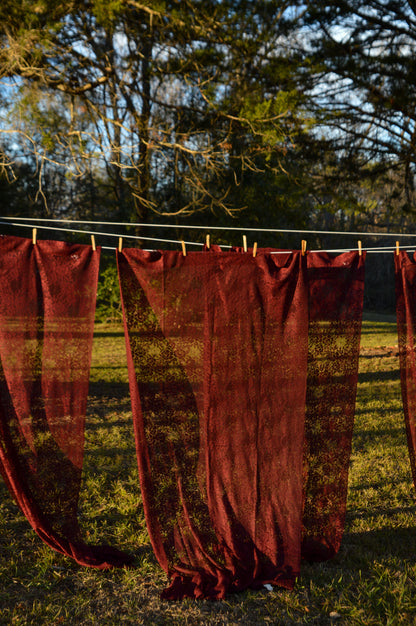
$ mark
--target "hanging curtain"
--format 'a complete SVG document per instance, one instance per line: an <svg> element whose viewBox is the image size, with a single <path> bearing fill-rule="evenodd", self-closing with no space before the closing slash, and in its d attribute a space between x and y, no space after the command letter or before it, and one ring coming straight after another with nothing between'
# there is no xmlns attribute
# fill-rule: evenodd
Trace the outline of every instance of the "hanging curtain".
<svg viewBox="0 0 416 626"><path fill-rule="evenodd" d="M325 560L333 557L339 550L344 528L346 509L349 467L354 419L363 303L365 253L361 257L358 252L351 252L332 257L325 252L308 254L309 331L308 346L308 367L305 426L304 473L304 500L302 557L311 561Z"/></svg>
<svg viewBox="0 0 416 626"><path fill-rule="evenodd" d="M416 326L416 252L411 259L406 251L401 251L394 256L395 268L396 300L396 308L399 354L402 397L408 446L413 481L416 488L416 363L415 348Z"/></svg>
<svg viewBox="0 0 416 626"><path fill-rule="evenodd" d="M125 564L131 559L111 547L88 547L82 539L77 519L77 510L83 459L84 425L88 387L99 258L99 251L93 252L90 246L74 245L51 241L39 241L35 246L29 239L1 236L0 244L0 470L6 484L29 522L44 542L57 551L74 559L80 564L101 568Z"/></svg>
<svg viewBox="0 0 416 626"><path fill-rule="evenodd" d="M305 278L306 258L297 253L278 255L211 251L183 254L175 251L153 252L126 249L117 256L124 315L130 387L141 489L149 534L158 561L169 575L170 585L163 593L164 598L223 598L226 592L259 587L266 583L292 589L300 567L304 409L306 389L308 312Z"/></svg>

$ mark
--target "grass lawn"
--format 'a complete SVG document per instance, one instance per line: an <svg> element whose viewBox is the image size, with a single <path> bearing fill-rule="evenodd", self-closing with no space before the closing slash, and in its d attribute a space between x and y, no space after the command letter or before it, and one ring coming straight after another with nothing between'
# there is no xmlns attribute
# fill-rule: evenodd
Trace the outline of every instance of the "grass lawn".
<svg viewBox="0 0 416 626"><path fill-rule="evenodd" d="M0 481L0 624L207 624L349 624L416 624L416 497L410 474L400 391L396 330L393 317L368 316L363 326L362 345L346 530L339 556L327 563L302 566L301 576L294 591L251 591L229 596L223 602L194 602L169 603L158 598L166 580L153 555L147 536L141 504L136 465L123 336L120 326L96 326L87 423L84 478L79 517L87 543L108 543L132 553L136 559L134 568L102 572L80 567L46 547L32 530Z"/></svg>

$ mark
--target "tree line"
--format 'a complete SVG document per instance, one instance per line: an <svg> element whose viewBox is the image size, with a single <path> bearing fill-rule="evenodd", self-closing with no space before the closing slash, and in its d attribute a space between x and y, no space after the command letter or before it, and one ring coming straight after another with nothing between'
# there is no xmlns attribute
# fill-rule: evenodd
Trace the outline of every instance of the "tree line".
<svg viewBox="0 0 416 626"><path fill-rule="evenodd" d="M317 2L290 2L239 0L88 0L3 0L0 7L0 199L3 214L156 223L163 221L231 224L237 216L247 225L292 228L406 230L414 221L415 204L416 36L416 3L396 0Z"/></svg>

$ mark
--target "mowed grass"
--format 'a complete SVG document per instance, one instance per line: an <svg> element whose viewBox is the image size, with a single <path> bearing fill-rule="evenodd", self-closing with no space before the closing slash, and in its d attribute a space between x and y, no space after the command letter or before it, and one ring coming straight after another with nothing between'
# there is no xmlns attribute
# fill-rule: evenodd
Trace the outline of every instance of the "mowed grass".
<svg viewBox="0 0 416 626"><path fill-rule="evenodd" d="M396 329L392 318L369 315L363 326L360 374L351 465L347 520L344 539L339 555L332 561L320 564L303 564L300 578L294 591L250 591L229 596L222 602L189 601L171 603L160 600L159 595L167 580L154 558L146 532L137 473L123 334L120 326L96 326L87 422L83 488L81 496L79 518L87 543L108 543L128 552L135 557L134 567L103 572L81 567L46 547L32 530L0 481L0 624L252 624L416 624L416 498L410 472L400 392Z"/></svg>

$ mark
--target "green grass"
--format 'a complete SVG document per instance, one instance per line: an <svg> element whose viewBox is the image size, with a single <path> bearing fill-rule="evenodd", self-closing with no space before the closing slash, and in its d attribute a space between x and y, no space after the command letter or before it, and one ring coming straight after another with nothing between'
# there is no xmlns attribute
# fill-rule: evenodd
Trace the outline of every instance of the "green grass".
<svg viewBox="0 0 416 626"><path fill-rule="evenodd" d="M84 476L79 518L88 543L110 543L135 555L135 566L131 569L102 572L81 567L46 547L34 533L9 496L4 484L0 481L0 624L201 624L205 625L236 624L360 624L416 624L416 499L410 473L401 402L396 330L393 317L368 316L363 325L362 346L346 529L339 556L324 564L303 564L300 578L294 591L250 591L229 596L222 602L164 602L158 597L167 580L152 554L146 531L139 490L128 388L124 341L121 326L98 326L95 337L87 422Z"/></svg>

